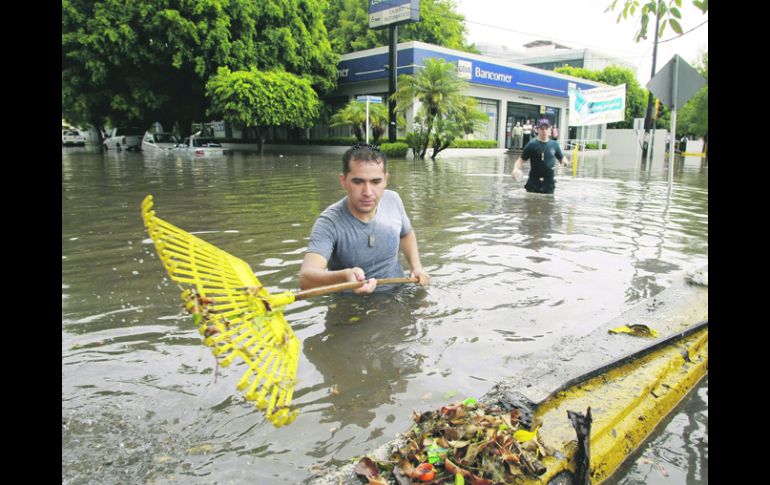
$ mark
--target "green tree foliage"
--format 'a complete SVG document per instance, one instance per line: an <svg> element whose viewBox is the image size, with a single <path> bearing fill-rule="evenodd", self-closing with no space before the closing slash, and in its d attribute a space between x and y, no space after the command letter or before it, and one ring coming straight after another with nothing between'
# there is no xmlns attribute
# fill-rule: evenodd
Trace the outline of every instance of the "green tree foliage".
<svg viewBox="0 0 770 485"><path fill-rule="evenodd" d="M605 68L601 71L592 71L582 68L578 68L566 66L555 69L555 72L581 78L603 83L611 86L626 85L626 103L625 120L621 122L617 122L608 124L608 128L633 128L633 119L644 117L647 104L647 92L641 86L637 80L634 72L630 69L613 65Z"/></svg>
<svg viewBox="0 0 770 485"><path fill-rule="evenodd" d="M467 134L470 134L483 127L488 121L488 116L477 109L477 103L475 98L469 97L461 97L456 105L452 106L445 115L437 116L435 122L435 130L433 135L431 144L433 149L431 159L435 160L436 156L443 150L447 148L456 140Z"/></svg>
<svg viewBox="0 0 770 485"><path fill-rule="evenodd" d="M283 126L292 128L309 127L315 122L319 113L319 101L316 93L311 86L311 81L283 71L259 71L255 70L231 72L227 67L220 67L216 75L212 76L206 85L206 94L211 100L210 114L222 116L226 121L257 130L260 153L264 142L264 129L273 126Z"/></svg>
<svg viewBox="0 0 770 485"><path fill-rule="evenodd" d="M365 141L366 113L366 103L351 100L348 104L332 116L330 126L351 126L354 135L358 141ZM369 103L369 122L374 144L378 143L385 132L388 121L388 111L384 104L380 103Z"/></svg>
<svg viewBox="0 0 770 485"><path fill-rule="evenodd" d="M392 97L397 102L396 106L399 113L403 113L408 109L412 108L416 100L421 105L414 115L415 134L411 138L416 159L424 159L434 128L444 120L448 123L450 118L457 115L458 110L465 101L461 93L467 88L467 83L458 77L455 65L444 60L428 58L425 62L425 66L417 71L415 75L399 75L398 89Z"/></svg>
<svg viewBox="0 0 770 485"><path fill-rule="evenodd" d="M206 110L205 83L221 65L236 70L258 69L263 70L283 69L287 72L309 77L314 88L323 94L335 88L337 56L333 54L323 22L324 1L312 0L140 0L129 2L114 0L62 0L62 116L75 123L99 126L106 121L112 124L139 123L146 125L157 120L166 126L178 120L183 131L189 130L191 120L203 120Z"/></svg>
<svg viewBox="0 0 770 485"><path fill-rule="evenodd" d="M456 6L453 0L420 0L420 22L398 25L398 42L419 41L468 52L480 53L473 45L469 45L466 40L467 30L464 24L464 16L456 12ZM369 28L368 13L368 0L330 0L325 16L327 29L335 53L342 54L370 48L388 45L388 28L374 30Z"/></svg>
<svg viewBox="0 0 770 485"><path fill-rule="evenodd" d="M616 19L618 23L622 20L630 18L635 18L638 12L640 25L639 29L635 35L636 42L646 38L651 19L660 17L658 36L662 36L668 26L676 33L682 36L683 32L680 22L682 17L680 10L682 5L682 0L623 0L621 10ZM692 0L692 4L704 13L708 13L708 0ZM614 11L618 6L618 0L613 0L604 12Z"/></svg>

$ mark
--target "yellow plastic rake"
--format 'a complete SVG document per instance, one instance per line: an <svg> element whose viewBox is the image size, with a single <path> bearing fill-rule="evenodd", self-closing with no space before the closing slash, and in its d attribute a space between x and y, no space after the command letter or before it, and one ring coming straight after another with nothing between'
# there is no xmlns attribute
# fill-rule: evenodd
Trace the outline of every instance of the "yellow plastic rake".
<svg viewBox="0 0 770 485"><path fill-rule="evenodd" d="M203 343L210 346L220 365L226 367L239 357L249 367L236 386L247 400L254 401L258 409L265 411L267 419L277 427L292 423L299 411L290 409L299 357L300 343L282 313L284 307L294 301L362 286L365 282L342 283L299 292L285 292L272 295L261 285L248 264L211 244L157 217L152 209L154 200L149 194L143 201L141 207L143 221L170 278L179 283L192 285L181 292L185 308L190 312L204 339ZM391 278L378 280L378 284L391 284L417 282L417 278Z"/></svg>

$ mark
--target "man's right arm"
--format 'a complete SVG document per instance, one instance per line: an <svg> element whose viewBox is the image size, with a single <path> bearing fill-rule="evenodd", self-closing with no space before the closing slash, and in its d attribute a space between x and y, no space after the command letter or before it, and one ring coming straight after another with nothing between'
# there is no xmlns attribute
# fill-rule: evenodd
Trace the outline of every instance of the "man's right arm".
<svg viewBox="0 0 770 485"><path fill-rule="evenodd" d="M331 272L327 268L328 262L324 257L316 253L308 252L304 257L300 272L300 287L302 290L346 282L365 281L365 276L364 272L360 267L348 268ZM353 291L360 294L369 293L373 292L376 287L376 279L370 279L365 285Z"/></svg>
<svg viewBox="0 0 770 485"><path fill-rule="evenodd" d="M523 160L520 156L516 161L511 175L514 181L517 182L521 181L523 178L523 172L522 170Z"/></svg>

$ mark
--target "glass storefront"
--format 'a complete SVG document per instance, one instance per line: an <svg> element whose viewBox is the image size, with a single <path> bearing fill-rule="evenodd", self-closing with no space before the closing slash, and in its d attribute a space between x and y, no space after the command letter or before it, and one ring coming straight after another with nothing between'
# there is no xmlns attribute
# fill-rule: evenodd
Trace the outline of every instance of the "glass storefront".
<svg viewBox="0 0 770 485"><path fill-rule="evenodd" d="M511 148L513 144L512 129L518 121L522 127L528 120L534 127L539 119L548 118L551 125L555 124L559 118L560 114L560 108L550 107L552 106L525 104L523 103L507 102L507 109L505 148ZM528 142L529 138L525 134L522 147ZM534 128L530 138L537 136Z"/></svg>
<svg viewBox="0 0 770 485"><path fill-rule="evenodd" d="M476 98L477 104L477 109L488 116L487 124L482 129L478 130L473 133L473 138L480 140L498 140L498 135L497 130L499 111L499 101L490 99Z"/></svg>

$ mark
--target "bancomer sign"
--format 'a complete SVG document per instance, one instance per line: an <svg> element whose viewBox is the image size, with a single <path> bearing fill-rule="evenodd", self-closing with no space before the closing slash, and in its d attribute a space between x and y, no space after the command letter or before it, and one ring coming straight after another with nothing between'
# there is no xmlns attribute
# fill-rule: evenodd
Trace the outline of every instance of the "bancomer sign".
<svg viewBox="0 0 770 485"><path fill-rule="evenodd" d="M503 66L476 60L467 59L457 56L420 49L415 49L414 60L416 65L424 65L424 59L439 57L456 64L459 77L475 84L491 86L567 98L568 94L568 80L543 73ZM581 89L590 89L596 86L589 84L577 83Z"/></svg>
<svg viewBox="0 0 770 485"><path fill-rule="evenodd" d="M392 24L419 21L420 4L418 0L369 0L369 27L374 29L384 27Z"/></svg>
<svg viewBox="0 0 770 485"><path fill-rule="evenodd" d="M568 83L572 82L577 87L584 90L595 88L597 84L589 84L550 75L546 72L536 72L484 62L474 59L469 59L444 52L415 47L399 50L398 63L398 74L412 74L424 64L426 58L441 58L456 65L459 77L474 84L554 96L568 99ZM338 68L338 84L342 84L386 78L388 72L383 66L388 63L386 53L340 61Z"/></svg>

